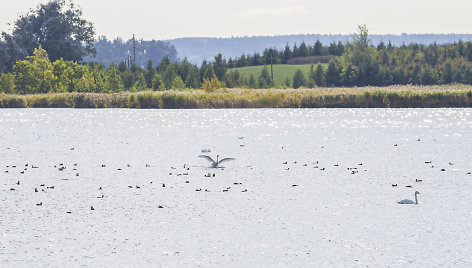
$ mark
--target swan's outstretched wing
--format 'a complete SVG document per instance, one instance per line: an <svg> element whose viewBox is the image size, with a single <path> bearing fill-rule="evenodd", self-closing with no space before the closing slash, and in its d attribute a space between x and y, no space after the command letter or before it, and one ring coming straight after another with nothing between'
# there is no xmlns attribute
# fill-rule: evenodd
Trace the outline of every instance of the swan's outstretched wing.
<svg viewBox="0 0 472 268"><path fill-rule="evenodd" d="M225 161L235 160L235 158L224 158L220 160L219 159L219 163L221 163Z"/></svg>
<svg viewBox="0 0 472 268"><path fill-rule="evenodd" d="M200 155L197 157L201 157L204 158L213 163L215 163L215 162L210 156L204 155Z"/></svg>

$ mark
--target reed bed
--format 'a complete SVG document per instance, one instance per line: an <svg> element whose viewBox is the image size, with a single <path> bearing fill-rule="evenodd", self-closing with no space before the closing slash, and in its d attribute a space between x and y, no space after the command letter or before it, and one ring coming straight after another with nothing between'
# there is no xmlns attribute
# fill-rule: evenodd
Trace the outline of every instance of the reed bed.
<svg viewBox="0 0 472 268"><path fill-rule="evenodd" d="M200 90L166 91L158 92L149 91L137 92L123 92L111 94L91 93L56 93L32 95L18 95L0 94L0 108L127 108L150 109L195 109L218 108L424 108L455 107L472 107L472 86L464 85L424 86L409 86L342 88L287 89L220 89L213 92L207 92Z"/></svg>

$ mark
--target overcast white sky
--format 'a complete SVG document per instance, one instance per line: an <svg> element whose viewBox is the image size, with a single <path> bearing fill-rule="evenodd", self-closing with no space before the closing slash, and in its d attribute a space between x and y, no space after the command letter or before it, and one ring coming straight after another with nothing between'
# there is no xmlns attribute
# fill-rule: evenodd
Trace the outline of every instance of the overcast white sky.
<svg viewBox="0 0 472 268"><path fill-rule="evenodd" d="M472 0L303 0L126 0L75 0L74 2L82 7L84 17L94 23L98 35L105 35L110 39L117 37L128 39L134 32L138 38L160 40L181 37L222 37L239 36L326 33L351 33L355 31L358 24L367 24L370 33L381 34L422 33L472 33ZM2 0L0 12L0 31L10 31L7 23L12 22L21 14L40 3L48 2L48 0Z"/></svg>

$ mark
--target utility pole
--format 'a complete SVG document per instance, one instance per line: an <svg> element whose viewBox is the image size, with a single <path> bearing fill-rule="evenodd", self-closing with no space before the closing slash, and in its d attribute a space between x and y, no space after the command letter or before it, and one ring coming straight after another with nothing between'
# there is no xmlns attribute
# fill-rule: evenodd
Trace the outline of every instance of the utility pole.
<svg viewBox="0 0 472 268"><path fill-rule="evenodd" d="M272 83L274 81L273 74L273 60L272 53L273 55L273 50L271 50L271 75Z"/></svg>
<svg viewBox="0 0 472 268"><path fill-rule="evenodd" d="M136 47L135 38L135 34L133 34L133 63L136 64Z"/></svg>
<svg viewBox="0 0 472 268"><path fill-rule="evenodd" d="M125 61L128 68L129 70L130 66L130 52L128 48L127 55L126 61Z"/></svg>

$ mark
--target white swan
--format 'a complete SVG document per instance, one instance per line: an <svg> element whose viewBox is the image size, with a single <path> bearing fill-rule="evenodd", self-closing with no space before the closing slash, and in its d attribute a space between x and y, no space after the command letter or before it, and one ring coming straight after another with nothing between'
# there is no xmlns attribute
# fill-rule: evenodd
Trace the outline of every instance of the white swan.
<svg viewBox="0 0 472 268"><path fill-rule="evenodd" d="M236 160L233 158L224 158L220 160L219 159L218 160L219 156L218 154L217 157L216 161L211 158L210 156L204 155L200 155L198 156L206 159L211 162L212 162L211 167L213 168L217 168L219 164L225 161L234 160Z"/></svg>
<svg viewBox="0 0 472 268"><path fill-rule="evenodd" d="M415 201L410 200L408 199L404 199L396 202L399 204L413 204L417 205L418 203L417 195L420 194L417 190L415 193Z"/></svg>

